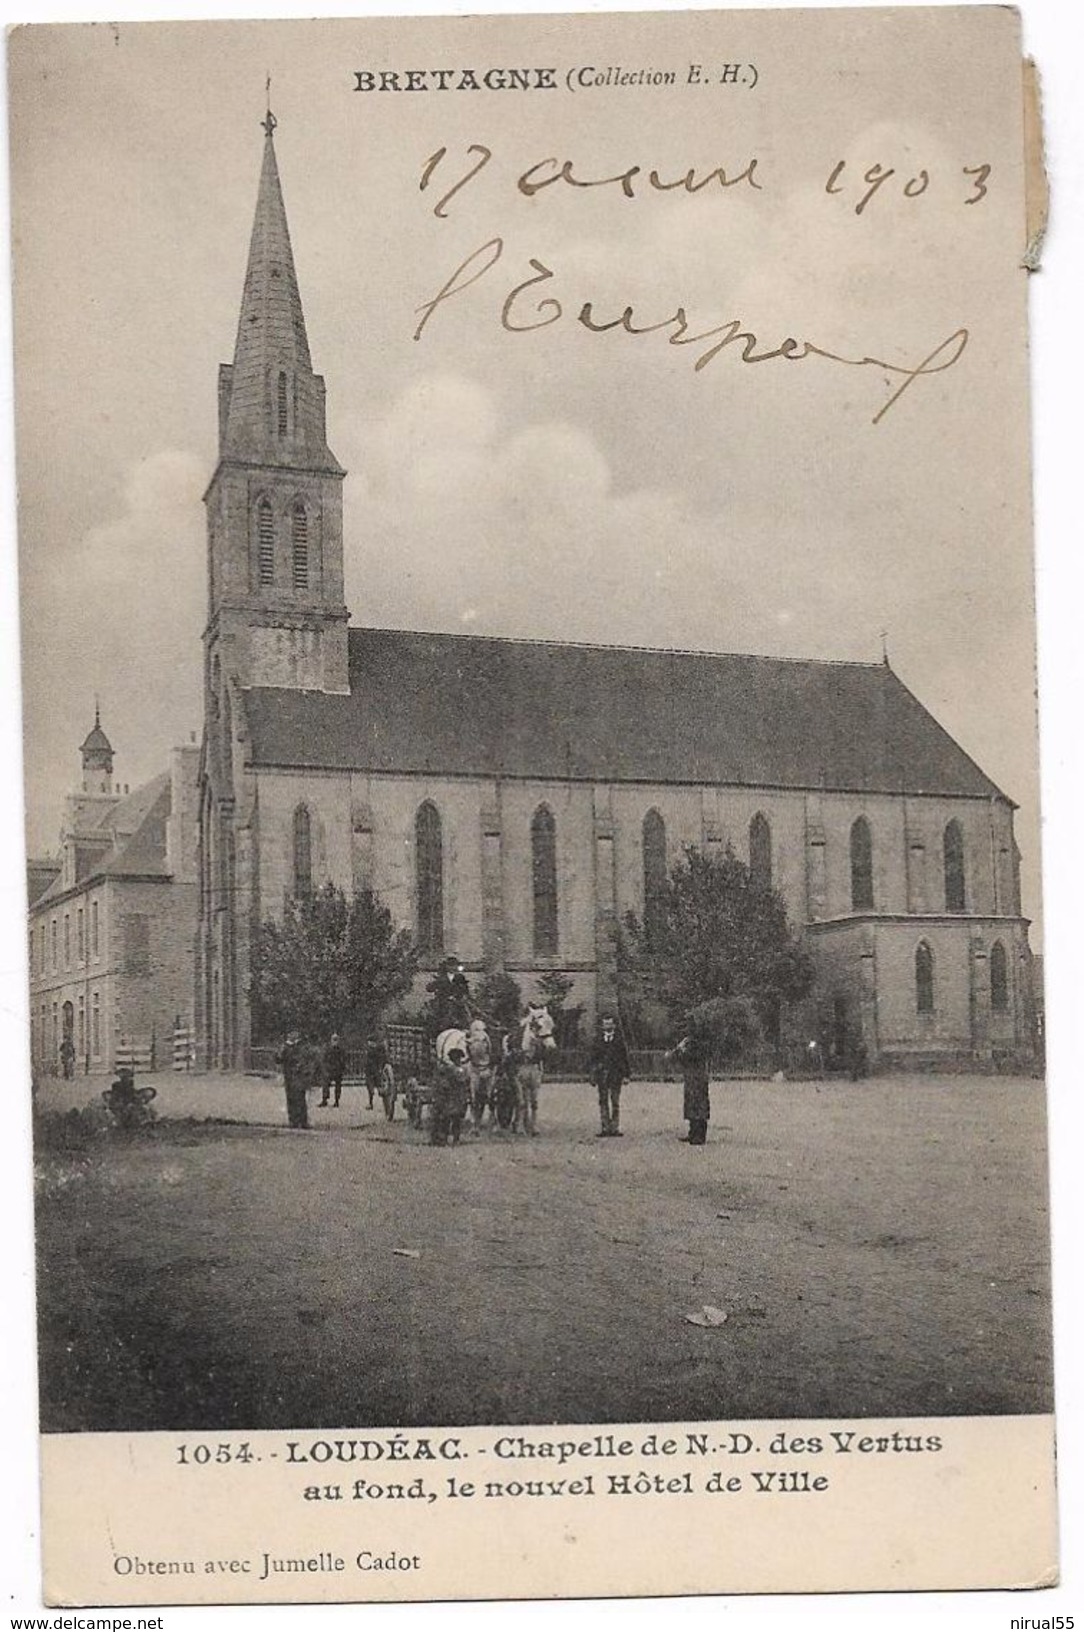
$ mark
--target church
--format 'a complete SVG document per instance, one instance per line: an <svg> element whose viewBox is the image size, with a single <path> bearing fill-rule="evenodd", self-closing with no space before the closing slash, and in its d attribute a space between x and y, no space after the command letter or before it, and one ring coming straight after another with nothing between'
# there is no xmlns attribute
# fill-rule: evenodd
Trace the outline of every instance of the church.
<svg viewBox="0 0 1084 1632"><path fill-rule="evenodd" d="M540 974L564 971L589 1018L617 997L617 925L628 910L650 918L669 870L687 845L732 850L781 893L817 969L806 1029L861 1038L872 1065L1023 1062L1034 1048L1028 921L1022 916L1013 805L884 663L827 662L353 628L344 601L342 499L344 472L328 445L325 382L312 366L269 116L234 355L218 374L219 458L206 492L209 610L204 640L205 724L199 783L199 892L195 1016L203 1061L211 1068L243 1068L253 1043L248 997L252 949L259 924L323 883L372 888L415 938L422 959L417 994L445 955L454 952L471 974L506 970L530 996Z"/></svg>

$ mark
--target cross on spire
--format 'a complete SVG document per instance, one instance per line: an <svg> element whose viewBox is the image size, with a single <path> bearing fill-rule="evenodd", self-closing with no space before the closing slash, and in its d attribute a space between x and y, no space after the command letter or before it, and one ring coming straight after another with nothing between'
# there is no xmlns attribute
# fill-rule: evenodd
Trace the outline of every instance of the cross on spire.
<svg viewBox="0 0 1084 1632"><path fill-rule="evenodd" d="M266 77L265 87L266 97L266 115L265 120L261 122L261 127L265 130L267 137L271 138L273 132L277 125L277 121L271 109L270 102L271 80L270 71Z"/></svg>

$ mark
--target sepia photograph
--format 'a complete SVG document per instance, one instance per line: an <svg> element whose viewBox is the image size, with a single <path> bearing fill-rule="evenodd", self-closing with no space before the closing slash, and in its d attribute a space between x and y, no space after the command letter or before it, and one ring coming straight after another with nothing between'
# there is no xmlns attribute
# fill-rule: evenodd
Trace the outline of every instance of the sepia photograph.
<svg viewBox="0 0 1084 1632"><path fill-rule="evenodd" d="M494 1498L693 1494L695 1473L621 1458L720 1454L764 1495L816 1492L826 1459L925 1469L945 1451L945 1422L1049 1436L1054 1402L1026 294L1046 228L1037 104L1013 11L978 8L28 26L8 38L31 1095L42 1457L168 1433L175 1470L261 1459L245 1434L288 1432L275 1458L379 1500L393 1443L411 1447L394 1478L426 1497L428 1430L482 1430ZM109 1565L130 1602L139 1554L119 1551ZM1042 1439L1033 1488L1052 1501L1052 1444ZM1057 1566L1051 1519L1036 1549Z"/></svg>

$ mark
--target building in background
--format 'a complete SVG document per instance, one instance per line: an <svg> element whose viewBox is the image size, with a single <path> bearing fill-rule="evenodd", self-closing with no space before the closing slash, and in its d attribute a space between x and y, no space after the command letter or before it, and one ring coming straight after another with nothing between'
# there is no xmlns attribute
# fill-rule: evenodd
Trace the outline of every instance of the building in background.
<svg viewBox="0 0 1084 1632"><path fill-rule="evenodd" d="M133 791L113 782L113 750L96 713L94 727L82 745L82 785L65 803L58 859L29 863L29 942L32 1062L37 1075L107 1072L127 1058L142 1068L171 1065L175 1029L192 1030L192 975L197 913L197 785L199 749L194 743L174 750L169 770Z"/></svg>
<svg viewBox="0 0 1084 1632"><path fill-rule="evenodd" d="M195 1019L208 1064L241 1068L253 1043L248 999L253 939L260 921L324 883L372 887L417 940L426 978L450 950L474 971L508 971L524 988L551 969L573 976L571 1000L591 1013L617 997L617 926L626 910L649 918L683 845L732 850L780 892L816 963L817 987L802 1020L840 1054L860 1042L871 1062L986 1063L1031 1052L1034 1024L1027 922L1022 916L1012 802L943 730L887 664L813 662L350 628L343 587L342 469L327 443L324 380L313 372L269 118L234 357L218 375L219 457L207 491L209 618L204 637L205 725L200 791L200 912Z"/></svg>

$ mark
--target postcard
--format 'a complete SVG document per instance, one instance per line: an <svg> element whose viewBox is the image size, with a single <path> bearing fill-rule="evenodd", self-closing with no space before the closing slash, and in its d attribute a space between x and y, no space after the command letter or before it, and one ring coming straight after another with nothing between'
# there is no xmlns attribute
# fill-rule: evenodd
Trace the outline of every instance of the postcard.
<svg viewBox="0 0 1084 1632"><path fill-rule="evenodd" d="M982 7L29 26L9 36L11 190L45 1602L56 1606L331 1602L1036 1587L1057 1581L1027 315L1045 213L1035 94L1012 10Z"/></svg>

